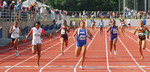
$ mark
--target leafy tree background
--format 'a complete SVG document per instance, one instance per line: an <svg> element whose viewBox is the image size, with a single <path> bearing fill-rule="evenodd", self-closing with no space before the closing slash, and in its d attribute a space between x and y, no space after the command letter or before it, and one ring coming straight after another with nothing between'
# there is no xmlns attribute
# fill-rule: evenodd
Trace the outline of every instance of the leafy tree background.
<svg viewBox="0 0 150 72"><path fill-rule="evenodd" d="M119 5L119 0L36 0L42 2L43 4L43 2L48 5L54 8L62 10L73 11L84 11L82 10L91 11L98 11L96 10L105 11L118 11L119 7L118 9ZM125 1L129 3L126 3L126 5L130 6L133 10L133 4L134 6L133 1L135 0L127 0ZM122 7L123 5L123 0L120 0L120 8L122 11L123 7ZM23 0L21 1L25 1L27 0ZM14 0L16 1L18 0Z"/></svg>

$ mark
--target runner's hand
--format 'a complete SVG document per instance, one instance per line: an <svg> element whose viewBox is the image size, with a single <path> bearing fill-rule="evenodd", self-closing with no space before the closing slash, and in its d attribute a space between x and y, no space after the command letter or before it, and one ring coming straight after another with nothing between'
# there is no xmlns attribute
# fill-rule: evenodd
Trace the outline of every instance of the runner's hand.
<svg viewBox="0 0 150 72"><path fill-rule="evenodd" d="M149 39L149 35L147 35L147 39Z"/></svg>
<svg viewBox="0 0 150 72"><path fill-rule="evenodd" d="M21 40L24 42L25 42L28 40L26 39Z"/></svg>

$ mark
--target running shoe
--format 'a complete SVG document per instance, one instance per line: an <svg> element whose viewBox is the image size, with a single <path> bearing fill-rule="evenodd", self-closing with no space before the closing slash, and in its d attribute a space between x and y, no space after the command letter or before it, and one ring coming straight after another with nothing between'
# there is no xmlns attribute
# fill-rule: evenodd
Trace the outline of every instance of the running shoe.
<svg viewBox="0 0 150 72"><path fill-rule="evenodd" d="M39 66L39 62L37 62L37 66Z"/></svg>
<svg viewBox="0 0 150 72"><path fill-rule="evenodd" d="M114 55L118 54L116 53L118 52L114 51Z"/></svg>
<svg viewBox="0 0 150 72"><path fill-rule="evenodd" d="M64 52L62 52L62 55L64 55Z"/></svg>
<svg viewBox="0 0 150 72"><path fill-rule="evenodd" d="M19 53L17 49L16 52L16 56L19 56Z"/></svg>
<svg viewBox="0 0 150 72"><path fill-rule="evenodd" d="M83 66L79 66L79 68L83 70L85 68Z"/></svg>
<svg viewBox="0 0 150 72"><path fill-rule="evenodd" d="M141 60L145 59L143 58L145 57L141 56Z"/></svg>
<svg viewBox="0 0 150 72"><path fill-rule="evenodd" d="M112 52L110 52L110 55L112 55Z"/></svg>

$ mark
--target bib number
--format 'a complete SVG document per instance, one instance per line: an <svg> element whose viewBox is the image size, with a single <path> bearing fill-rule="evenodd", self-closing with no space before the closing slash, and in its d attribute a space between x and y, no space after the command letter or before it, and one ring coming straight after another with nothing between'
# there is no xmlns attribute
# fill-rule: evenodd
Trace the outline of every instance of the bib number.
<svg viewBox="0 0 150 72"><path fill-rule="evenodd" d="M40 34L35 34L36 37L40 37L42 35Z"/></svg>
<svg viewBox="0 0 150 72"><path fill-rule="evenodd" d="M113 34L117 34L117 29L113 29Z"/></svg>
<svg viewBox="0 0 150 72"><path fill-rule="evenodd" d="M139 36L145 36L145 33L139 33Z"/></svg>
<svg viewBox="0 0 150 72"><path fill-rule="evenodd" d="M86 38L86 36L84 35L80 35L80 40L85 40Z"/></svg>
<svg viewBox="0 0 150 72"><path fill-rule="evenodd" d="M61 31L61 34L65 34L65 30L63 28Z"/></svg>

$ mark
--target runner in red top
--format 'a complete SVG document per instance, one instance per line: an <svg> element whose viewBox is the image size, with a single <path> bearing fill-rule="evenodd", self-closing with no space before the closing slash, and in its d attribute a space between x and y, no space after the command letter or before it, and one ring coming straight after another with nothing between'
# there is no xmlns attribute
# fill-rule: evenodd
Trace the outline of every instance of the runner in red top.
<svg viewBox="0 0 150 72"><path fill-rule="evenodd" d="M67 26L67 24L66 20L64 20L62 25L60 29L56 31L57 34L60 30L61 32L61 39L60 37L61 45L61 50L62 56L64 53L64 42L66 47L67 47L68 43L68 37L67 32L69 32L69 26Z"/></svg>
<svg viewBox="0 0 150 72"><path fill-rule="evenodd" d="M44 28L43 30L40 26L40 22L36 22L35 25L35 27L31 28L30 32L27 37L27 38L22 41L27 41L27 40L30 36L32 33L32 53L35 54L37 53L38 57L37 60L37 64L39 67L39 62L41 55L41 46L42 42L41 41L41 34L46 35L44 36L48 37L45 33Z"/></svg>

